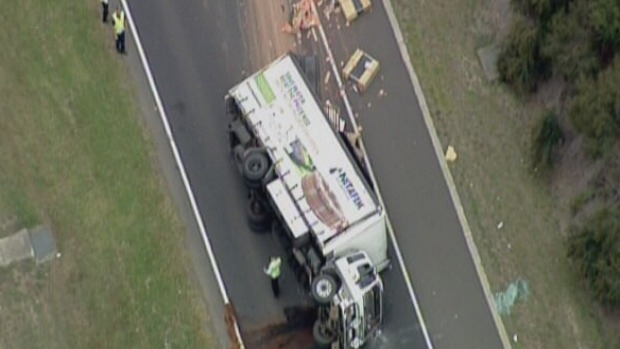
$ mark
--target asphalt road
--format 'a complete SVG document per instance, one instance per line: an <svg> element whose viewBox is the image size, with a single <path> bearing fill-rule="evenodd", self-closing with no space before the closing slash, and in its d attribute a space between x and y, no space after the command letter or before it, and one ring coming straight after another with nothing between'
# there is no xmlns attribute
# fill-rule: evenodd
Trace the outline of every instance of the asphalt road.
<svg viewBox="0 0 620 349"><path fill-rule="evenodd" d="M333 16L330 21L324 23L334 55L344 62L359 47L378 60L381 65L381 73L370 88L361 96L348 87L352 107L359 115L359 122L363 125L366 148L410 276L435 349L498 349L503 347L479 279L437 158L417 99L381 1L373 1L373 11L347 26L342 21L342 16Z"/></svg>
<svg viewBox="0 0 620 349"><path fill-rule="evenodd" d="M288 335L284 310L303 305L306 295L298 289L289 270L284 269L283 278L283 297L276 301L271 295L268 282L261 270L270 255L281 253L271 236L251 233L246 227L244 213L245 191L228 155L223 97L227 89L241 80L252 64L241 22L239 2L227 0L156 0L146 1L128 0L132 11L176 140L229 293L240 320L244 337L252 349L266 347L275 336ZM435 346L439 349L499 349L501 345L470 256L412 87L381 4L376 0L374 12L347 27L326 27L337 60L343 60L358 47L364 48L382 63L382 74L365 95L358 97L351 93L354 107L360 116L367 148L410 275ZM382 274L386 285L386 316L382 334L372 343L371 348L424 348L425 344L398 265L394 263L393 268ZM378 97L378 90L386 92L386 96Z"/></svg>
<svg viewBox="0 0 620 349"><path fill-rule="evenodd" d="M161 97L221 270L225 284L238 316L243 334L249 349L266 348L277 340L286 340L286 336L296 336L289 348L302 348L309 333L307 324L288 327L284 309L298 309L308 303L307 295L298 288L290 270L284 269L282 279L282 297L276 301L271 294L268 281L262 270L270 255L281 254L279 246L270 235L258 235L249 231L245 222L244 208L246 193L230 159L227 147L226 128L227 122L223 97L227 89L242 79L242 74L251 64L240 23L240 10L235 2L226 0L203 2L196 0L169 1L155 0L150 2L130 1L129 5L141 37ZM368 348L425 348L423 337L404 283L401 270L396 266L382 274L386 286L385 323L382 332Z"/></svg>

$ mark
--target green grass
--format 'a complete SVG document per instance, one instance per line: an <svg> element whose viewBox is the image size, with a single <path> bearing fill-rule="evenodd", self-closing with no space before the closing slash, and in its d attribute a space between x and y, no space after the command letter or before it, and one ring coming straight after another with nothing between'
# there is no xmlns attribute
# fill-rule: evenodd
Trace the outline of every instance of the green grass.
<svg viewBox="0 0 620 349"><path fill-rule="evenodd" d="M510 339L516 333L519 341L513 348L561 349L566 348L620 348L620 331L614 321L603 314L577 281L567 262L564 244L567 231L563 231L565 220L546 179L531 171L531 132L543 108L535 102L517 101L503 85L486 81L476 53L479 48L495 41L496 35L510 21L505 16L508 0L392 0L416 70L442 144L455 146L459 159L450 166L477 246L493 292L503 290L518 277L530 282L531 295L525 303L518 303L510 316L503 317ZM496 227L503 221L502 230Z"/></svg>
<svg viewBox="0 0 620 349"><path fill-rule="evenodd" d="M190 261L184 250L185 232L151 160L154 147L140 123L139 111L129 84L125 81L126 71L122 59L113 52L112 28L99 23L99 1L51 1L0 1L0 21L3 25L0 37L0 210L17 214L22 225L47 224L53 229L62 257L39 267L26 261L0 271L0 348L206 348L210 347L205 307L191 281Z"/></svg>

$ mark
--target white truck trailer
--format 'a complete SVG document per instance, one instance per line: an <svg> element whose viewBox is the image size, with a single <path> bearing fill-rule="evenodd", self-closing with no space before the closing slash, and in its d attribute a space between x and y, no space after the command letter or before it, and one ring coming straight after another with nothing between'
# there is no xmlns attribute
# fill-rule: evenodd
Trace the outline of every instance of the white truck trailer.
<svg viewBox="0 0 620 349"><path fill-rule="evenodd" d="M250 193L247 208L248 224L253 231L272 231L284 245L289 262L301 283L308 288L318 306L318 315L313 330L315 340L320 346L339 349L358 348L364 345L378 329L382 319L382 303L383 285L378 272L388 265L386 222L385 213L351 153L344 137L332 128L310 88L295 56L286 54L230 89L226 97L228 114L232 115L229 125L229 142L232 156Z"/></svg>

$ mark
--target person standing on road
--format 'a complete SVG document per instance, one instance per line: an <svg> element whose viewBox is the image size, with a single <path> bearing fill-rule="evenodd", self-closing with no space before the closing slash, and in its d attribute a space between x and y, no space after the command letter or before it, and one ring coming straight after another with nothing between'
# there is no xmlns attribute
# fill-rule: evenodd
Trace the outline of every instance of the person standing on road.
<svg viewBox="0 0 620 349"><path fill-rule="evenodd" d="M271 281L271 287L275 298L279 298L279 279L281 271L281 257L271 257L268 266L264 268L264 272L270 277Z"/></svg>
<svg viewBox="0 0 620 349"><path fill-rule="evenodd" d="M125 14L123 10L119 6L112 16L116 41L116 48L119 53L125 53Z"/></svg>
<svg viewBox="0 0 620 349"><path fill-rule="evenodd" d="M109 10L109 0L101 0L102 8L102 21L103 23L107 23L107 21Z"/></svg>

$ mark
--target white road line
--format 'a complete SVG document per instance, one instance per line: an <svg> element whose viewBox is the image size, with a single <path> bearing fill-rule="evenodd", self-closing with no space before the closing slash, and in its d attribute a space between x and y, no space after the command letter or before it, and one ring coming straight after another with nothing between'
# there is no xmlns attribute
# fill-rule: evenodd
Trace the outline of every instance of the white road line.
<svg viewBox="0 0 620 349"><path fill-rule="evenodd" d="M390 0L382 0L385 8L403 60L407 69L423 114L425 123L431 137L432 143L444 177L449 189L450 195L465 236L468 248L472 257L476 271L481 282L485 295L486 300L490 310L504 348L511 349L511 345L501 318L498 314L495 307L495 302L492 296L491 289L469 226L464 211L461 201L452 176L444 157L443 150L440 142L418 78L412 65L404 39L392 7Z"/></svg>
<svg viewBox="0 0 620 349"><path fill-rule="evenodd" d="M194 218L197 224L214 273L216 278L221 296L225 305L229 305L230 301L216 260L214 256L211 244L208 238L202 218L198 210L197 204L186 173L185 167L180 157L179 151L173 136L164 107L159 94L145 53L129 7L126 0L121 0L137 48L143 68L158 109L161 120L163 125L178 168L194 215ZM236 320L234 323L234 331L241 349L245 348L244 346Z"/></svg>
<svg viewBox="0 0 620 349"><path fill-rule="evenodd" d="M433 349L433 345L425 322L420 309L411 281L407 272L401 252L389 217L386 212L388 230L389 234L405 281L409 295L411 299L423 333L427 348ZM328 43L324 29L316 8L314 1L311 1L312 9L319 19L319 32L324 46L329 58L330 64L346 108L347 112L355 130L358 130L358 125L347 95L346 90L343 84L331 50ZM369 173L381 205L385 210L385 207L380 190L370 163L368 156L364 156L364 161ZM362 137L360 137L360 148L365 155L366 152Z"/></svg>

